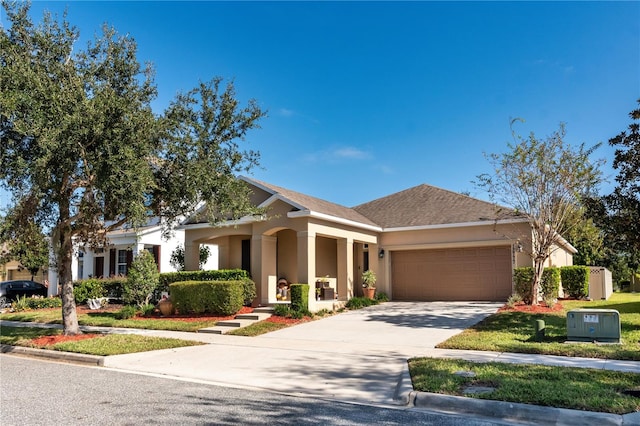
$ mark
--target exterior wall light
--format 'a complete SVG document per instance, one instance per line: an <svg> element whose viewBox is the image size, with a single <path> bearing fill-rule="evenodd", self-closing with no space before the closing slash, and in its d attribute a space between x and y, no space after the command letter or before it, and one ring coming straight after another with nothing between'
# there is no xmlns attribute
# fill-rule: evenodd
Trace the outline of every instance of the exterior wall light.
<svg viewBox="0 0 640 426"><path fill-rule="evenodd" d="M380 249L379 252L379 258L382 258L380 259L384 258L385 251L384 250L384 249Z"/></svg>

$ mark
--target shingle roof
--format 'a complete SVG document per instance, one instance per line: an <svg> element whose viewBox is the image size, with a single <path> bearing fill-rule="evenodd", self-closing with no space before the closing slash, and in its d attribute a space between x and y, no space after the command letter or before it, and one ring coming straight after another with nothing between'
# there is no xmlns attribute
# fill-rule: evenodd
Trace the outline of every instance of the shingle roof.
<svg viewBox="0 0 640 426"><path fill-rule="evenodd" d="M273 194L278 194L283 198L292 202L302 207L302 210L306 210L331 216L341 219L345 219L371 226L378 226L375 222L353 209L291 190L250 178L244 178L249 183L253 183L257 184Z"/></svg>
<svg viewBox="0 0 640 426"><path fill-rule="evenodd" d="M350 208L251 178L244 178L247 182L252 183L297 205L302 209L368 225L386 228L396 228L465 223L489 222L499 219L517 218L513 211L503 207L497 210L494 204L451 191L423 184Z"/></svg>
<svg viewBox="0 0 640 426"><path fill-rule="evenodd" d="M354 207L354 210L369 218L383 228L388 228L422 226L491 221L496 220L496 205L464 195L425 184L423 184ZM511 212L504 209L505 214L514 218Z"/></svg>

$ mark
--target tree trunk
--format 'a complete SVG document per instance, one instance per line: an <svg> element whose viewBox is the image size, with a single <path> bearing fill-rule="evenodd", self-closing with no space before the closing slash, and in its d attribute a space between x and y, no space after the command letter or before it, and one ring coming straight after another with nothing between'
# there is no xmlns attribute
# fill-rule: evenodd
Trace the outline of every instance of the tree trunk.
<svg viewBox="0 0 640 426"><path fill-rule="evenodd" d="M77 335L82 333L79 327L74 296L71 269L73 249L71 234L68 229L59 229L63 227L56 228L57 234L57 243L60 245L57 251L58 275L59 285L63 285L61 294L62 302L62 311L63 335Z"/></svg>
<svg viewBox="0 0 640 426"><path fill-rule="evenodd" d="M534 275L532 284L531 301L531 305L536 306L539 304L538 298L540 286L544 269L544 265L545 259L536 258L534 261Z"/></svg>

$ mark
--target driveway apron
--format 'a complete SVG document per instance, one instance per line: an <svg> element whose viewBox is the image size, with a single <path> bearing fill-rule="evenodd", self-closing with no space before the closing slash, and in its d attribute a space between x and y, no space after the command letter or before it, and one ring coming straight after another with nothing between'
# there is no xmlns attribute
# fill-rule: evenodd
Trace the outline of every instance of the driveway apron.
<svg viewBox="0 0 640 426"><path fill-rule="evenodd" d="M497 310L503 303L465 302L388 302L373 307L346 312L322 319L298 325L253 338L221 335L210 336L208 345L107 357L104 367L170 376L244 388L256 388L292 394L355 402L388 404L397 402L398 385L407 374L407 359L414 356L428 355L436 344L480 321Z"/></svg>

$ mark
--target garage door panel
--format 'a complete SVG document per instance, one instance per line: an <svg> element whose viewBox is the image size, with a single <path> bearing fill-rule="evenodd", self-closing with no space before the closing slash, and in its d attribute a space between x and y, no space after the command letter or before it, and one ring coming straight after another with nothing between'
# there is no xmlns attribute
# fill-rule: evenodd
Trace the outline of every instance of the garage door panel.
<svg viewBox="0 0 640 426"><path fill-rule="evenodd" d="M393 252L391 256L392 273L393 299L400 300L505 300L512 292L511 250L509 246L503 247L486 247L422 250Z"/></svg>

